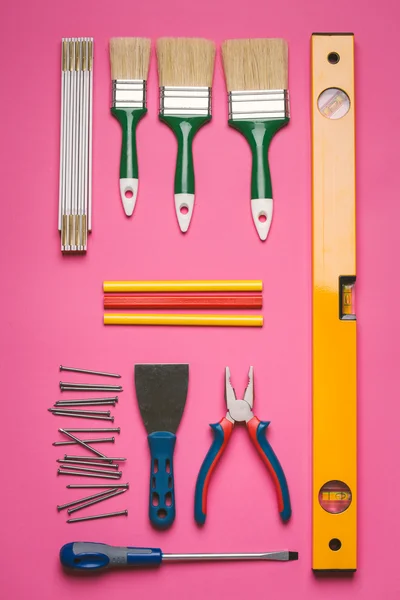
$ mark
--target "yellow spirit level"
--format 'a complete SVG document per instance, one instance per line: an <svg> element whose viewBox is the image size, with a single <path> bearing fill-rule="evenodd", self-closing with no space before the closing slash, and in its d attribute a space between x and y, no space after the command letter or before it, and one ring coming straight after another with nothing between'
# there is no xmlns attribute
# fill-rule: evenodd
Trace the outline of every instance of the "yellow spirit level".
<svg viewBox="0 0 400 600"><path fill-rule="evenodd" d="M313 269L313 547L312 569L316 571L355 571L357 567L357 499L356 417L356 334L355 293L356 268L355 205L355 126L354 103L354 34L312 34L312 135Z"/></svg>

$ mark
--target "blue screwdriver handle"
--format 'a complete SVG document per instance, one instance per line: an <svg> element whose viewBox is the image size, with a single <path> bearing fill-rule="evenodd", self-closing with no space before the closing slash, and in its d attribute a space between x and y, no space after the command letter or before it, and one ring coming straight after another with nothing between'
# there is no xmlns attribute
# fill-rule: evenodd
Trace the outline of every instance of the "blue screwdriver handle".
<svg viewBox="0 0 400 600"><path fill-rule="evenodd" d="M162 561L162 553L160 549L154 548L118 547L101 543L79 542L72 542L64 545L60 551L60 561L63 567L79 571L87 571L91 570L96 571L120 567L152 567L159 566Z"/></svg>

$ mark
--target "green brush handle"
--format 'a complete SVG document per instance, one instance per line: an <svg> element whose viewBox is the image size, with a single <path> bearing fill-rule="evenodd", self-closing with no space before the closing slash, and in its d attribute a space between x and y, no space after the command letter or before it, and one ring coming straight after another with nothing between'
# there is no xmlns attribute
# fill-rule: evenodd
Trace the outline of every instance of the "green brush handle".
<svg viewBox="0 0 400 600"><path fill-rule="evenodd" d="M160 115L159 118L163 122L171 129L177 138L178 146L176 165L174 191L175 194L194 194L195 190L195 183L192 146L194 137L201 127L211 120L211 116L180 117L178 116L166 116Z"/></svg>
<svg viewBox="0 0 400 600"><path fill-rule="evenodd" d="M136 136L136 129L139 122L147 112L147 108L111 108L111 114L117 119L121 126L122 132L122 142L120 164L120 186L121 198L127 215L131 215L135 204L138 186L138 166ZM130 192L133 197L126 196L126 192Z"/></svg>
<svg viewBox="0 0 400 600"><path fill-rule="evenodd" d="M283 127L288 124L290 118L283 119L246 121L234 120L227 121L231 127L237 130L245 137L249 144L252 152L251 199L265 198L272 198L272 187L270 171L268 161L268 152L271 141L275 134Z"/></svg>
<svg viewBox="0 0 400 600"><path fill-rule="evenodd" d="M120 164L120 178L138 178L138 163L137 156L136 133L136 129L139 122L148 111L144 108L139 109L131 108L112 108L110 113L117 119L121 126L122 130L122 144Z"/></svg>

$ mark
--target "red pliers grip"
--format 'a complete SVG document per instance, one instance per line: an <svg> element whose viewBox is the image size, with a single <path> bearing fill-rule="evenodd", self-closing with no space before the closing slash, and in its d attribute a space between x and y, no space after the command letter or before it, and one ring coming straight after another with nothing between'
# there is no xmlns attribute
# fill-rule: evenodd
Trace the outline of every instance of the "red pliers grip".
<svg viewBox="0 0 400 600"><path fill-rule="evenodd" d="M234 424L224 417L219 423L211 424L214 435L214 439L201 467L197 479L195 493L195 521L201 525L205 523L207 506L207 496L208 488L211 476L229 440L233 430Z"/></svg>

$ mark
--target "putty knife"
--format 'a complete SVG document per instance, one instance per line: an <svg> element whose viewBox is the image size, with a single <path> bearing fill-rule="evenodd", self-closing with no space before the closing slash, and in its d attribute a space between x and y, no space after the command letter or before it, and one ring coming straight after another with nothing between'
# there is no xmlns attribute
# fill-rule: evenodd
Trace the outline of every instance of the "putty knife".
<svg viewBox="0 0 400 600"><path fill-rule="evenodd" d="M173 523L175 516L174 474L173 465L173 455L176 439L176 432L181 420L186 401L188 389L189 364L136 364L135 369L135 382L136 394L142 418L147 431L151 455L149 518L153 525L164 530Z"/></svg>

